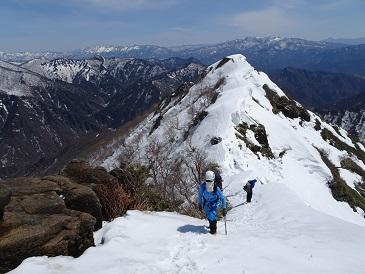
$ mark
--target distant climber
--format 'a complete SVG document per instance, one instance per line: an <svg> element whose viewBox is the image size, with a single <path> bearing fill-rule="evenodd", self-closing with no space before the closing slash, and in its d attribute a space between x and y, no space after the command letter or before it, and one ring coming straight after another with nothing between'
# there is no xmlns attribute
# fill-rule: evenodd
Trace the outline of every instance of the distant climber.
<svg viewBox="0 0 365 274"><path fill-rule="evenodd" d="M223 216L226 216L226 202L222 192L220 188L214 184L215 175L213 171L208 170L205 175L205 182L202 182L199 189L198 200L198 204L200 212L204 209L205 214L209 222L209 228L211 234L215 234L217 229L217 219L218 207L222 207Z"/></svg>
<svg viewBox="0 0 365 274"><path fill-rule="evenodd" d="M258 181L255 179L253 180L248 180L248 181L243 188L246 191L247 195L247 203L250 203L252 198L253 193L253 189L255 185L255 183Z"/></svg>

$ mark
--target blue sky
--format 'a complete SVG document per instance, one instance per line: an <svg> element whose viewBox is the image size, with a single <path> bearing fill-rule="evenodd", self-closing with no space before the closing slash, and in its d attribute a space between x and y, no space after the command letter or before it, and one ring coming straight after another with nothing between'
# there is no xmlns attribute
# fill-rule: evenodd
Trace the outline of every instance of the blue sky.
<svg viewBox="0 0 365 274"><path fill-rule="evenodd" d="M52 50L59 51L68 50L101 44L129 45L134 44L155 44L164 46L175 45L219 42L249 36L260 36L277 35L285 37L298 37L307 39L318 40L330 37L352 38L365 36L365 0L359 0L224 0L89 0L0 0L0 51L41 50Z"/></svg>

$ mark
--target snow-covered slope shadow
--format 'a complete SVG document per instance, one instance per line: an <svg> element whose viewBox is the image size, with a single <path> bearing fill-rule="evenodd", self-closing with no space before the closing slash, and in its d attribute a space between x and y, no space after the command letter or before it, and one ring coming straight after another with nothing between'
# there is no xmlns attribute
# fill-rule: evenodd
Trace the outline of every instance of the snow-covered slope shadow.
<svg viewBox="0 0 365 274"><path fill-rule="evenodd" d="M360 144L353 143L344 130L334 128L286 97L284 93L263 73L255 71L246 61L242 55L233 55L209 67L207 75L186 94L162 103L159 109L133 130L125 143L139 142L139 157L143 156L151 140L162 140L167 136L174 136L166 144L166 151L172 157L180 154L191 145L207 152L210 159L222 167L225 188L224 192L234 208L227 215L228 236L224 232L224 222L219 222L217 235L211 235L204 230L207 221L171 213L144 213L130 210L127 216L107 224L95 234L97 246L89 249L79 258L62 257L52 258L31 258L24 261L13 273L125 273L332 273L364 273L365 231L361 194L360 173L365 167L363 156L365 151ZM243 204L246 198L242 188L248 178L258 178L252 204ZM117 160L123 152L123 147L102 163L108 169L120 164ZM332 188L339 185L350 198L341 196ZM213 146L210 142L214 136L222 140ZM210 90L218 96L210 97Z"/></svg>

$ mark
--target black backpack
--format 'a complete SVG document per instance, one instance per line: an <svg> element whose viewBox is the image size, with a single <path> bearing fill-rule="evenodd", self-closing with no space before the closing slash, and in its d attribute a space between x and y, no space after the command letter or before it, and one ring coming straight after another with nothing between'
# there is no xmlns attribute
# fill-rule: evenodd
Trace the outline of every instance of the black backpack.
<svg viewBox="0 0 365 274"><path fill-rule="evenodd" d="M215 190L218 186L222 192L223 190L222 182L223 182L221 175L218 173L215 174L214 186Z"/></svg>

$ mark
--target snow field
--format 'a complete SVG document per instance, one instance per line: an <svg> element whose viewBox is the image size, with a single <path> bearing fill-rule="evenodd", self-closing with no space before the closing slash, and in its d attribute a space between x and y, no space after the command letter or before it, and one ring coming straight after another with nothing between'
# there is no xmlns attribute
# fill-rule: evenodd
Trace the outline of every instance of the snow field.
<svg viewBox="0 0 365 274"><path fill-rule="evenodd" d="M152 213L135 211L129 211L126 217L117 218L113 222L105 224L102 229L95 233L96 247L90 248L79 258L63 257L48 258L38 257L26 259L16 270L9 273L76 273L136 273L266 273L306 273L342 273L363 274L365 269L365 263L362 257L365 251L365 228L324 214L306 205L284 184L275 183L263 185L257 182L252 203L242 205L246 197L242 188L243 182L252 175L247 171L224 179L227 186L225 192L234 207L227 215L228 236L224 234L224 221L218 222L218 235L210 235L205 227L207 221L167 212Z"/></svg>

